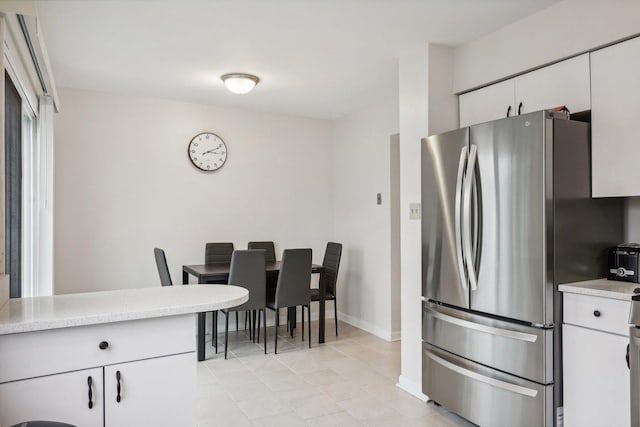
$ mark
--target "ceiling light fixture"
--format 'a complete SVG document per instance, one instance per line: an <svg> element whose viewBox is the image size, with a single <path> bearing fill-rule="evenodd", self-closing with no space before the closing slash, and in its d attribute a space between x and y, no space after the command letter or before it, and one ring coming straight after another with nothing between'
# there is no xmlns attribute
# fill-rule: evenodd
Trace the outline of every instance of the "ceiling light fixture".
<svg viewBox="0 0 640 427"><path fill-rule="evenodd" d="M236 94L242 95L247 93L251 91L257 84L260 80L258 77L250 74L240 73L231 73L220 76L228 90Z"/></svg>

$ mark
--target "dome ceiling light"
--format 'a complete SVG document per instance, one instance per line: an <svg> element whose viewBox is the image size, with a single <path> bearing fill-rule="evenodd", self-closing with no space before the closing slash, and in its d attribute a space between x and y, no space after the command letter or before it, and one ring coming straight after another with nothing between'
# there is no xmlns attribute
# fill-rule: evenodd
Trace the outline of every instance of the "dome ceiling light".
<svg viewBox="0 0 640 427"><path fill-rule="evenodd" d="M242 95L247 93L251 91L257 84L260 80L258 77L250 74L242 73L231 73L220 76L225 85L228 90L236 94Z"/></svg>

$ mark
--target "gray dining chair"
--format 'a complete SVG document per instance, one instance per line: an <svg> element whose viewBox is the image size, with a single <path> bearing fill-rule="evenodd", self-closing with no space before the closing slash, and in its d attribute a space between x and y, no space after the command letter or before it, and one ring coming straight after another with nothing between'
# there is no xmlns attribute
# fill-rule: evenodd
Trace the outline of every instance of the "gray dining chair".
<svg viewBox="0 0 640 427"><path fill-rule="evenodd" d="M158 248L154 248L154 252L156 264L160 278L161 284L163 286L172 286L172 282L166 259L165 253L163 249Z"/></svg>
<svg viewBox="0 0 640 427"><path fill-rule="evenodd" d="M230 264L234 248L234 244L230 242L210 242L205 244L205 265L217 265L221 264L228 265ZM218 320L217 311L212 311L212 344L215 348L215 352L217 353L217 324ZM207 284L226 284L226 280L209 280ZM236 326L238 323L238 315L236 311Z"/></svg>
<svg viewBox="0 0 640 427"><path fill-rule="evenodd" d="M277 345L279 321L279 310L282 308L295 308L300 305L302 308L302 340L304 340L304 308L308 308L309 342L309 347L311 347L310 306L310 284L312 268L312 249L288 249L283 252L277 283L276 290L273 299L267 299L267 308L275 311L275 334L274 353L277 353Z"/></svg>
<svg viewBox="0 0 640 427"><path fill-rule="evenodd" d="M275 246L273 241L249 241L248 244L248 249L261 249L265 251L265 257L266 263L272 263L276 262ZM267 297L272 299L275 294L275 290L277 283L277 274L269 273L267 276L267 281L266 285L267 291ZM245 329L246 331L247 318L245 315Z"/></svg>
<svg viewBox="0 0 640 427"><path fill-rule="evenodd" d="M335 326L335 333L338 337L337 293L336 285L341 256L342 244L332 242L328 242L326 248L322 265L323 267L320 277L320 280L323 284L325 288L325 301L329 301L333 300L334 304ZM318 288L311 288L311 302L320 302L320 292Z"/></svg>
<svg viewBox="0 0 640 427"><path fill-rule="evenodd" d="M212 242L210 243L206 243L205 250L205 265L230 264L232 256L234 249L234 244L229 242Z"/></svg>
<svg viewBox="0 0 640 427"><path fill-rule="evenodd" d="M252 242L248 242L248 249L261 249L265 250L265 259L266 263L272 263L276 261L274 241L254 241Z"/></svg>
<svg viewBox="0 0 640 427"><path fill-rule="evenodd" d="M230 268L228 282L229 285L240 286L249 290L249 300L241 305L232 308L221 310L225 317L225 359L227 358L228 338L228 323L230 313L244 310L250 312L258 310L258 331L260 330L260 313L264 319L264 352L267 353L266 316L265 310L266 304L266 273L265 250L239 250L233 252ZM255 340L255 333L249 338Z"/></svg>

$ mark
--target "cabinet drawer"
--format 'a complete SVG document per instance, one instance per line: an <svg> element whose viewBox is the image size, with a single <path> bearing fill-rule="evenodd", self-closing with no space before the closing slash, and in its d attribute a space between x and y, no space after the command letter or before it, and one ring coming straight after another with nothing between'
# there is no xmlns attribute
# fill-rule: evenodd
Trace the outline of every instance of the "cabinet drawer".
<svg viewBox="0 0 640 427"><path fill-rule="evenodd" d="M196 345L195 315L185 315L94 325L40 331L0 336L0 383L27 378L108 365L166 355L194 352ZM103 350L98 347L104 340L109 346Z"/></svg>
<svg viewBox="0 0 640 427"><path fill-rule="evenodd" d="M621 335L628 336L628 321L630 309L630 301L619 300L592 296L568 293L563 293L563 306L564 323L613 333ZM594 315L595 312L599 312L599 316Z"/></svg>

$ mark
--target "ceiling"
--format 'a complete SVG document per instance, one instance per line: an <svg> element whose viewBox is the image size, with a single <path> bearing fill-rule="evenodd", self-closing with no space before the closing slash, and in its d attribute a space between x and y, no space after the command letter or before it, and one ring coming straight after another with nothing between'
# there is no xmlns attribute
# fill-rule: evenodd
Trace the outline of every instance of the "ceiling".
<svg viewBox="0 0 640 427"><path fill-rule="evenodd" d="M36 3L57 86L61 86L172 99L190 102L327 119L337 118L396 93L398 56L405 49L430 43L456 46L477 38L553 4L555 0L176 0L93 0L40 0ZM224 89L220 76L231 71L257 74L262 80L253 92L242 96L232 94Z"/></svg>

